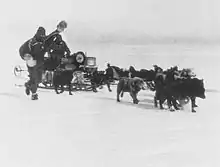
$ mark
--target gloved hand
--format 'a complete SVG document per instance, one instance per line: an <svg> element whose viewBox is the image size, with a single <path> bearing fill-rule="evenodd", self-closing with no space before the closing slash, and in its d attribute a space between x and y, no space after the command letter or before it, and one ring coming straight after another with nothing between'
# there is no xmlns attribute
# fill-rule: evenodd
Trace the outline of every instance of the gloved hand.
<svg viewBox="0 0 220 167"><path fill-rule="evenodd" d="M25 55L24 53L24 60L27 61L33 58L31 55L31 54L26 53Z"/></svg>
<svg viewBox="0 0 220 167"><path fill-rule="evenodd" d="M33 58L29 53L28 57L27 55L25 59L27 66L32 67L34 67L36 65L37 61L33 59Z"/></svg>

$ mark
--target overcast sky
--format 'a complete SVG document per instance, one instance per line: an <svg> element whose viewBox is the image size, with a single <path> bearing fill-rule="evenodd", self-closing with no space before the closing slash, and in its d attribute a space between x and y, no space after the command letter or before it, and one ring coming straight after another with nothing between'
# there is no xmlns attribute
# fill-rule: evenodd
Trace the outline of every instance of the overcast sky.
<svg viewBox="0 0 220 167"><path fill-rule="evenodd" d="M19 31L20 29L32 32L40 24L45 26L49 32L55 27L57 22L62 19L66 19L74 32L74 25L80 22L91 27L97 31L102 32L129 29L140 31L151 35L174 36L191 36L214 37L220 37L220 0L4 0L0 8L1 20L3 20L0 24L8 25L7 29Z"/></svg>

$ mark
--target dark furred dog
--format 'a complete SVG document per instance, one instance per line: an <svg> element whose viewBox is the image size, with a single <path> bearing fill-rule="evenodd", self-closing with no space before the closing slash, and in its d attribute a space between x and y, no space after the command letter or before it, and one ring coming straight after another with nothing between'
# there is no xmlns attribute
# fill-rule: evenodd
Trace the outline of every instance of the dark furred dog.
<svg viewBox="0 0 220 167"><path fill-rule="evenodd" d="M59 69L55 71L54 74L53 80L54 88L57 94L63 93L64 91L64 85L67 85L68 86L69 94L70 95L72 95L71 88L71 82L73 78L73 73L74 72L65 70ZM61 90L59 93L58 90L59 86L61 86Z"/></svg>
<svg viewBox="0 0 220 167"><path fill-rule="evenodd" d="M127 70L125 70L116 66L112 66L108 65L108 68L104 71L106 71L106 75L110 80L115 81L113 80L118 80L123 77L129 77L129 71Z"/></svg>
<svg viewBox="0 0 220 167"><path fill-rule="evenodd" d="M156 76L156 72L154 70L150 70L142 69L140 71L134 70L136 69L132 66L129 67L129 73L130 71L131 78L136 77L142 78L144 81L154 81L154 80Z"/></svg>
<svg viewBox="0 0 220 167"><path fill-rule="evenodd" d="M97 92L97 87L101 86L106 84L108 88L109 93L110 92L112 91L110 87L110 83L109 78L104 72L105 71L95 71L91 74L93 75L89 78L91 78L91 83L93 91L93 92Z"/></svg>
<svg viewBox="0 0 220 167"><path fill-rule="evenodd" d="M205 99L205 91L204 84L202 79L192 78L194 79L182 79L175 81L168 83L170 84L162 85L156 82L156 89L155 102L155 106L157 106L157 104L156 100L159 100L160 104L160 108L163 109L163 107L162 105L165 99L167 99L169 108L171 107L171 101L175 108L176 109L178 108L176 103L176 99L179 99L189 97L198 97L202 99ZM192 108L192 112L195 112L194 107L193 105Z"/></svg>
<svg viewBox="0 0 220 167"><path fill-rule="evenodd" d="M121 93L121 97L123 97L123 93L125 92L129 92L133 100L134 105L135 104L138 104L139 100L138 101L137 96L138 92L142 89L143 90L147 89L146 83L143 80L143 79L136 77L132 78L124 78L120 79L118 84L117 87L117 101L120 102L120 101L119 97Z"/></svg>

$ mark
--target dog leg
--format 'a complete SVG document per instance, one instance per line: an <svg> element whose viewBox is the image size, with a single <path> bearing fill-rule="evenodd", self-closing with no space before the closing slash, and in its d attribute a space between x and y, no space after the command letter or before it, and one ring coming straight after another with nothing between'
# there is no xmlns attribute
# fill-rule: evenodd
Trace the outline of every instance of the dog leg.
<svg viewBox="0 0 220 167"><path fill-rule="evenodd" d="M196 97L190 97L192 104L192 108L198 107L198 105L196 103Z"/></svg>
<svg viewBox="0 0 220 167"><path fill-rule="evenodd" d="M164 109L163 105L164 101L161 96L157 96L159 97L159 101L160 109L164 110L162 109Z"/></svg>
<svg viewBox="0 0 220 167"><path fill-rule="evenodd" d="M73 95L72 92L72 86L70 82L68 85L69 95Z"/></svg>
<svg viewBox="0 0 220 167"><path fill-rule="evenodd" d="M91 83L92 89L93 92L98 92L97 89L97 84L93 82Z"/></svg>
<svg viewBox="0 0 220 167"><path fill-rule="evenodd" d="M60 94L58 90L58 86L56 85L54 85L54 89L57 94Z"/></svg>
<svg viewBox="0 0 220 167"><path fill-rule="evenodd" d="M121 91L119 90L117 90L117 102L120 102L120 96L119 98ZM122 93L123 93L123 92L122 91Z"/></svg>
<svg viewBox="0 0 220 167"><path fill-rule="evenodd" d="M158 102L157 102L159 98L158 99L159 95L159 94L156 90L154 98L154 107L158 108L156 107L158 107Z"/></svg>
<svg viewBox="0 0 220 167"><path fill-rule="evenodd" d="M124 93L124 91L122 91L121 94L121 99L123 97Z"/></svg>
<svg viewBox="0 0 220 167"><path fill-rule="evenodd" d="M63 93L64 91L64 87L65 86L61 85L61 89L60 93Z"/></svg>
<svg viewBox="0 0 220 167"><path fill-rule="evenodd" d="M176 99L172 98L172 100L171 100L173 105L175 109L176 110L180 110L180 108L178 108L177 104Z"/></svg>
<svg viewBox="0 0 220 167"><path fill-rule="evenodd" d="M123 87L124 81L123 80L119 80L119 83L117 85L117 102L120 102L120 97L119 97L121 92L123 92Z"/></svg>
<svg viewBox="0 0 220 167"><path fill-rule="evenodd" d="M138 104L139 100L137 98L137 93L131 92L130 93L131 98L132 96L133 102L134 104Z"/></svg>
<svg viewBox="0 0 220 167"><path fill-rule="evenodd" d="M167 102L169 110L171 111L175 111L173 107L172 106L172 101L170 97L168 99L167 97Z"/></svg>
<svg viewBox="0 0 220 167"><path fill-rule="evenodd" d="M138 93L134 93L135 101L137 105L139 102L138 98L137 97Z"/></svg>
<svg viewBox="0 0 220 167"><path fill-rule="evenodd" d="M162 109L164 109L162 100L159 100L160 109L164 110Z"/></svg>
<svg viewBox="0 0 220 167"><path fill-rule="evenodd" d="M106 84L108 88L108 91L111 92L112 92L111 88L110 87L110 83L107 79Z"/></svg>
<svg viewBox="0 0 220 167"><path fill-rule="evenodd" d="M196 112L196 111L193 106L192 111L192 112Z"/></svg>
<svg viewBox="0 0 220 167"><path fill-rule="evenodd" d="M157 107L158 107L157 98L158 97L154 96L154 106Z"/></svg>
<svg viewBox="0 0 220 167"><path fill-rule="evenodd" d="M96 87L95 85L92 89L94 93L95 91L95 93L98 92Z"/></svg>

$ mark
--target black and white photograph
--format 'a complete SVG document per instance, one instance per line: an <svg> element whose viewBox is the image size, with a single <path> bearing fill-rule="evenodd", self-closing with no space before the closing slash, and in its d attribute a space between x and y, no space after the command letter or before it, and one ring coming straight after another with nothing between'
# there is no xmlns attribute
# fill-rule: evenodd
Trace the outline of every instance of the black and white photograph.
<svg viewBox="0 0 220 167"><path fill-rule="evenodd" d="M0 11L1 36L0 41L1 50L0 83L0 166L5 167L220 167L220 112L218 108L220 101L220 0L214 0L61 0L8 0L1 2Z"/></svg>

